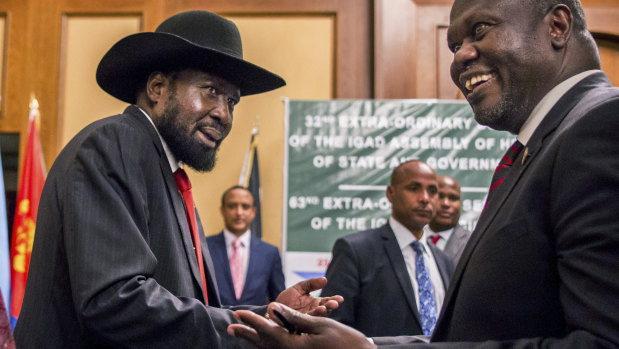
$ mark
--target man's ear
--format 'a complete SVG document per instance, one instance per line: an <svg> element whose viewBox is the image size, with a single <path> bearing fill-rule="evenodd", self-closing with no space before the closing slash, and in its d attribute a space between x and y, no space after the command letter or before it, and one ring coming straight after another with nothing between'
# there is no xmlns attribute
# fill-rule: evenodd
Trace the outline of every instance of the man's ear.
<svg viewBox="0 0 619 349"><path fill-rule="evenodd" d="M563 49L569 40L571 34L573 22L573 17L570 8L563 4L557 4L548 13L550 29L551 42L554 49L558 50Z"/></svg>
<svg viewBox="0 0 619 349"><path fill-rule="evenodd" d="M386 190L386 197L387 197L389 202L392 203L393 203L393 196L394 188L390 185L389 185Z"/></svg>
<svg viewBox="0 0 619 349"><path fill-rule="evenodd" d="M149 75L146 86L146 94L149 100L152 104L156 104L157 102L161 101L164 89L169 85L169 81L168 77L161 72L155 71Z"/></svg>

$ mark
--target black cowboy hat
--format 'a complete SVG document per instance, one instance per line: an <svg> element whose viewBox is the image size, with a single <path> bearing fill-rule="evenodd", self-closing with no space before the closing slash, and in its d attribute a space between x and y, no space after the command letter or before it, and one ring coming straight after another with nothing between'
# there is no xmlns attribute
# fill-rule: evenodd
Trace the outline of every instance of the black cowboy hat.
<svg viewBox="0 0 619 349"><path fill-rule="evenodd" d="M156 70L169 71L176 69L191 68L203 70L226 79L239 87L242 96L265 92L284 86L285 82L281 77L243 59L241 38L238 29L233 22L213 13L204 11L189 11L174 15L160 24L154 32L137 33L126 37L114 44L101 60L96 73L96 80L100 87L114 97L129 103L135 103L138 90L144 87L149 74Z"/></svg>

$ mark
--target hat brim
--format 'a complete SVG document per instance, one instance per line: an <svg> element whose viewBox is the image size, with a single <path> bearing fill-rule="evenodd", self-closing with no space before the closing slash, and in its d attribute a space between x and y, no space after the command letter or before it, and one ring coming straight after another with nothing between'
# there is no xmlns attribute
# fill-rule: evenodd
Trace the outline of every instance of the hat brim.
<svg viewBox="0 0 619 349"><path fill-rule="evenodd" d="M283 78L256 65L223 52L199 46L173 34L154 32L132 34L122 39L112 46L99 63L96 74L96 80L100 87L112 96L128 103L135 103L137 91L143 88L149 74L158 70L167 70L173 67L180 68L184 67L200 69L219 76L238 86L242 96L256 94L269 91L281 87L286 84Z"/></svg>

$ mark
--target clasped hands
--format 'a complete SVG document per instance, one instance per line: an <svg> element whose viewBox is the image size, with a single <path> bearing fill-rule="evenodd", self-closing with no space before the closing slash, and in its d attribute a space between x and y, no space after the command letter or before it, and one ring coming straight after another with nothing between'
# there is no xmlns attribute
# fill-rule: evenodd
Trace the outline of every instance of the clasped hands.
<svg viewBox="0 0 619 349"><path fill-rule="evenodd" d="M376 348L362 333L326 317L344 301L342 296L322 297L314 297L309 293L324 287L327 282L326 278L313 278L299 283L283 291L277 298L275 302L269 304L265 318L248 310L237 310L233 316L242 323L228 325L228 334L246 339L258 348L293 348L297 349L310 348L322 349L327 348Z"/></svg>

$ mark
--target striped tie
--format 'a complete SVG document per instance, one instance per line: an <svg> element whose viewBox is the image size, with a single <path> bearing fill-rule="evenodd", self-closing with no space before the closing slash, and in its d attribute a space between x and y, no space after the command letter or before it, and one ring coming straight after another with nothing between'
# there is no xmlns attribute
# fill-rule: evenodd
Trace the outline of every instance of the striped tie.
<svg viewBox="0 0 619 349"><path fill-rule="evenodd" d="M514 161L518 156L524 147L524 145L517 140L510 146L510 147L500 161L493 175L490 188L489 187L488 198L485 205L486 207L490 201L491 194L503 181Z"/></svg>

